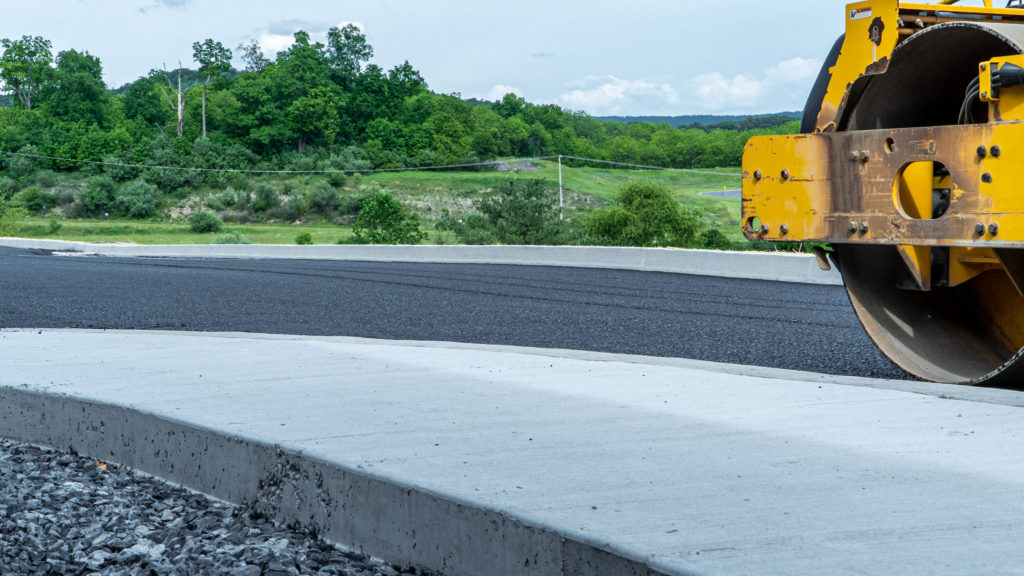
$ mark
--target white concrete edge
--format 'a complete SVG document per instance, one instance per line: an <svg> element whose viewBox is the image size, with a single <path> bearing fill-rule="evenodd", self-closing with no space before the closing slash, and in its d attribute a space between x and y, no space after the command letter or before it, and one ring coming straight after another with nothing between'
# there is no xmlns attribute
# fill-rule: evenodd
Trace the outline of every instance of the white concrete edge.
<svg viewBox="0 0 1024 576"><path fill-rule="evenodd" d="M508 353L565 359L602 362L615 362L644 365L675 367L764 379L863 387L912 393L946 399L1020 407L1024 408L1024 395L1014 390L912 380L899 380L825 374L788 369L680 358L566 349L441 341L391 340L344 336L298 335L237 332L198 332L163 330L144 330L148 334L161 334L185 338L209 338L328 342L358 344L400 346L418 348L438 348ZM0 328L0 334L24 332L133 334L141 331L121 329L6 328Z"/></svg>
<svg viewBox="0 0 1024 576"><path fill-rule="evenodd" d="M299 449L273 444L166 415L83 396L48 392L27 384L19 386L0 385L0 438L53 447L128 467L267 516L282 525L297 526L345 547L399 563L457 576L496 573L527 576L600 576L606 574L669 576L685 573L575 530L555 526L516 513L416 485L404 479L375 474L305 454ZM348 497L342 506L338 493Z"/></svg>
<svg viewBox="0 0 1024 576"><path fill-rule="evenodd" d="M75 254L117 257L295 259L389 262L492 264L596 268L676 273L733 278L841 286L843 280L835 269L826 272L819 269L815 256L798 253L737 252L687 249L575 246L357 245L218 245L148 245L91 243L38 239L1 238L0 246Z"/></svg>

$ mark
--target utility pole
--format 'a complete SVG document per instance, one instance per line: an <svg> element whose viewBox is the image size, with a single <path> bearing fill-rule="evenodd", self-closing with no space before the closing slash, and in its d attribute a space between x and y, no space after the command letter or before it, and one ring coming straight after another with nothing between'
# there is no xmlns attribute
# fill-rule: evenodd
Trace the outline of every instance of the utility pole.
<svg viewBox="0 0 1024 576"><path fill-rule="evenodd" d="M563 194L562 171L562 157L560 154L558 157L559 181L559 188L560 210L560 221L564 220L564 205Z"/></svg>

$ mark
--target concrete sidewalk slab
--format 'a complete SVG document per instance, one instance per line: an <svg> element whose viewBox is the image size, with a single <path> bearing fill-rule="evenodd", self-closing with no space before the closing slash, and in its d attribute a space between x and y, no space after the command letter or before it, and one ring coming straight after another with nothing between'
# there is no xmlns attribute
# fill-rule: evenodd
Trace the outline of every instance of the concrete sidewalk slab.
<svg viewBox="0 0 1024 576"><path fill-rule="evenodd" d="M452 574L765 574L1018 573L1024 563L1024 415L1020 393L846 378L843 384L821 382L821 376L600 354L566 353L329 338L134 332L8 330L0 332L0 435L64 447L115 460L320 530L340 543Z"/></svg>

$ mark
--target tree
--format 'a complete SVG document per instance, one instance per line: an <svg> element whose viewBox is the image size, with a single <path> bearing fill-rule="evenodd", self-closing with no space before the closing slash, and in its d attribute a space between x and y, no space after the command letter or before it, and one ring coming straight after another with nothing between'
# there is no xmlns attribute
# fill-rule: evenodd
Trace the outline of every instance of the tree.
<svg viewBox="0 0 1024 576"><path fill-rule="evenodd" d="M347 89L355 79L361 71L363 62L367 61L372 57L374 52L372 46L367 43L365 36L358 27L350 23L341 28L335 27L330 28L327 35L327 50L328 60L332 68L339 74L342 86Z"/></svg>
<svg viewBox="0 0 1024 576"><path fill-rule="evenodd" d="M212 77L217 76L230 70L231 56L231 51L218 42L208 38L201 43L197 42L193 43L194 59L200 65L199 73L207 77L202 86L202 136L207 137L206 112L206 97L207 87Z"/></svg>
<svg viewBox="0 0 1024 576"><path fill-rule="evenodd" d="M6 89L15 93L23 105L29 109L33 109L33 96L38 93L48 77L52 60L52 45L50 41L38 36L34 37L25 35L19 40L1 39L0 44L3 49L3 54L0 58L0 79Z"/></svg>
<svg viewBox="0 0 1024 576"><path fill-rule="evenodd" d="M251 40L249 43L243 42L239 44L236 50L242 52L241 59L246 65L245 70L259 74L270 64L270 60L265 57L259 43L255 40Z"/></svg>
<svg viewBox="0 0 1024 576"><path fill-rule="evenodd" d="M59 53L56 59L56 69L51 73L52 79L41 91L40 106L51 115L63 121L102 125L110 99L108 91L102 77L102 66L99 59L86 52L79 52L75 50L67 50Z"/></svg>
<svg viewBox="0 0 1024 576"><path fill-rule="evenodd" d="M169 92L164 95L168 104L175 112L177 116L177 135L182 137L184 129L184 122L186 98L185 91L182 86L182 74L183 70L179 62L179 67L177 70L177 87L174 86L170 75L165 69L162 73L168 85ZM172 100L171 95L176 96L176 102ZM157 75L158 71L154 71L150 74Z"/></svg>

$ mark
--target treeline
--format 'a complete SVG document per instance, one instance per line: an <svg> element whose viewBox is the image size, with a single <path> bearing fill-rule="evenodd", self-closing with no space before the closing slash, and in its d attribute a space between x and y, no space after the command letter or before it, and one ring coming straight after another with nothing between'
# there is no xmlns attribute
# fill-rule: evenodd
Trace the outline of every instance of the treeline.
<svg viewBox="0 0 1024 576"><path fill-rule="evenodd" d="M746 129L676 128L666 123L621 123L601 120L553 105L534 105L511 93L498 102L483 102L430 91L427 82L408 61L387 71L369 61L374 51L357 27L331 28L326 44L312 41L307 32L296 32L294 44L268 61L255 42L239 47L245 70L231 70L232 51L211 39L193 44L196 69L157 70L113 91L103 83L101 60L85 51L67 50L53 56L50 41L36 36L2 40L0 80L13 106L0 109L0 152L19 152L64 159L36 161L40 168L75 170L88 166L79 161L101 162L120 171L116 164L235 169L360 170L465 164L504 157L563 155L678 168L703 168L739 165L744 141L754 134L795 131L795 123ZM145 177L161 187L195 183L194 179L147 169ZM0 168L6 168L12 157L0 153Z"/></svg>
<svg viewBox="0 0 1024 576"><path fill-rule="evenodd" d="M801 112L785 112L776 114L738 115L694 115L672 116L601 116L597 119L629 124L636 123L665 123L675 127L696 128L708 131L716 129L743 130L765 128L773 128L801 118Z"/></svg>

